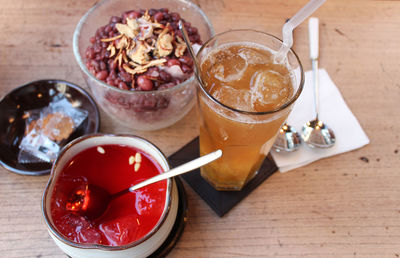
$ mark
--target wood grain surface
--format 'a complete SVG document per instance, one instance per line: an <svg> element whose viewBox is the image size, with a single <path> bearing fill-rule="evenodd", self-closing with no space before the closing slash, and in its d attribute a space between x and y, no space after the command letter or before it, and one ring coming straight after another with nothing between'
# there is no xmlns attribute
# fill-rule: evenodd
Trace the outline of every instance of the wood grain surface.
<svg viewBox="0 0 400 258"><path fill-rule="evenodd" d="M189 202L189 217L184 233L169 257L400 257L400 46L400 1L391 0L329 0L315 14L320 20L320 67L326 69L370 139L370 144L364 148L318 161L284 174L276 173L224 217L220 218L207 206L203 200L186 185ZM86 87L72 52L72 35L78 20L97 0L0 0L0 99L12 89L29 81L48 78L64 79ZM0 167L0 257L66 257L49 237L42 218L40 204L42 192L49 176L32 177L16 175ZM255 28L280 36L281 27L285 21L305 4L307 0L198 0L194 2L202 8L211 20L217 33L234 28ZM138 134L154 142L168 155L174 152L198 135L194 109L184 119L169 128L153 132L136 132L119 124L102 112L101 132ZM311 68L308 58L308 30L305 22L295 30L295 49L307 70Z"/></svg>

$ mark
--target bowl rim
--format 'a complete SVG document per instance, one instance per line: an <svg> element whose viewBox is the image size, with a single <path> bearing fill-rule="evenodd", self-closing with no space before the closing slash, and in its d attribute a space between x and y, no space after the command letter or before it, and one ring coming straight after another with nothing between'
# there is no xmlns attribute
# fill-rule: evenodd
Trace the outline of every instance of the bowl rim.
<svg viewBox="0 0 400 258"><path fill-rule="evenodd" d="M187 79L181 83L174 86L170 88L158 90L142 91L132 91L120 89L116 87L110 85L98 79L91 73L88 70L79 51L79 38L82 28L85 24L90 15L96 11L99 7L109 0L101 0L89 9L80 20L77 25L74 31L73 38L73 51L75 59L83 72L90 78L96 82L103 87L113 90L120 93L133 95L138 94L157 94L168 93L173 92L185 87L186 85L190 85L195 79L194 73ZM192 2L188 0L174 0L195 9L203 18L207 25L210 30L211 38L215 37L215 32L211 22L201 8Z"/></svg>
<svg viewBox="0 0 400 258"><path fill-rule="evenodd" d="M54 173L60 157L74 145L92 138L105 137L120 137L124 138L127 137L147 143L156 151L167 166L167 169L170 169L170 165L164 153L155 145L151 142L139 136L127 134L111 134L98 133L92 134L84 135L70 142L63 148L54 162L51 170L51 174L42 196L41 207L41 212L48 230L60 241L65 244L72 247L86 250L90 249L108 251L126 250L139 245L153 236L161 227L170 213L172 202L172 178L167 179L167 189L164 209L159 220L152 230L150 230L144 237L126 245L116 246L111 246L99 244L94 244L76 243L64 237L53 225L50 221L47 210L46 203L50 193L48 192L50 187L53 182L55 174Z"/></svg>
<svg viewBox="0 0 400 258"><path fill-rule="evenodd" d="M60 83L65 83L68 87L72 88L77 91L83 96L88 99L94 109L94 118L95 116L94 123L95 121L93 132L89 133L97 133L99 130L101 117L100 119L100 113L98 107L96 103L89 93L84 89L76 84L71 82L59 79L41 79L39 80L31 81L15 88L8 92L1 98L0 103L2 103L6 98L15 93L27 87L29 87L33 84L38 84L44 82L51 84ZM41 170L30 170L18 169L3 161L3 160L0 156L0 164L5 168L11 172L22 175L31 175L38 176L42 175L49 174L52 168Z"/></svg>
<svg viewBox="0 0 400 258"><path fill-rule="evenodd" d="M301 93L304 87L305 82L305 78L304 71L302 64L298 56L294 50L290 47L289 52L293 54L299 65L300 71L300 76L299 87L291 98L282 105L272 110L264 111L260 112L240 110L227 105L219 101L210 94L208 93L203 84L203 79L199 78L197 74L195 75L199 85L199 87L206 97L214 103L230 111L239 113L245 115L250 115L255 116L273 114L283 110L290 106L297 100ZM209 39L203 44L195 56L199 59L199 56L208 45L213 41L226 34L232 33L249 32L256 33L261 35L266 36L283 44L282 40L275 36L271 34L262 31L251 29L232 29L216 34ZM236 41L239 42L248 42L244 40L242 41Z"/></svg>

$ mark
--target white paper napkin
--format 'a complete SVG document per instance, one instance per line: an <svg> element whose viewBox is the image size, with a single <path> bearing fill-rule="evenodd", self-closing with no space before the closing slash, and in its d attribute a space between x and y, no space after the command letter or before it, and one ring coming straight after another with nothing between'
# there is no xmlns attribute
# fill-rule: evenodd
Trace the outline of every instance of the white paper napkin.
<svg viewBox="0 0 400 258"><path fill-rule="evenodd" d="M362 129L359 123L346 104L339 91L329 76L325 69L319 69L319 119L325 123L329 127L333 130L336 137L336 142L334 146L328 149L323 149L311 148L303 142L301 146L297 151L290 153L280 153L273 151L271 152L274 159L281 172L285 172L305 165L320 159L338 154L359 148L369 143L369 139ZM314 93L313 78L312 71L305 72L305 83L303 91L296 103L288 119L288 124L295 128L300 133L302 127L307 121L315 119Z"/></svg>

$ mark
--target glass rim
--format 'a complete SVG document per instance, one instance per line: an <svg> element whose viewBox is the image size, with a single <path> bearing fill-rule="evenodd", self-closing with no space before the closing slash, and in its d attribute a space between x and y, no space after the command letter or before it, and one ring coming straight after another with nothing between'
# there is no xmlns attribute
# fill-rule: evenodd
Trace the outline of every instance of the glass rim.
<svg viewBox="0 0 400 258"><path fill-rule="evenodd" d="M194 73L188 78L184 81L170 88L158 90L142 91L136 91L124 90L110 85L96 78L87 68L83 61L83 57L80 53L79 45L79 37L81 33L82 28L85 24L90 15L96 11L101 5L110 0L102 0L89 9L79 21L74 31L73 36L73 52L76 60L79 66L86 76L87 76L103 87L120 93L136 95L137 94L141 95L152 94L157 94L173 92L185 87L186 86L191 84L195 77ZM195 9L203 18L207 25L210 30L211 38L214 38L215 32L210 20L203 11L203 10L189 0L178 0L176 1L181 2Z"/></svg>
<svg viewBox="0 0 400 258"><path fill-rule="evenodd" d="M247 111L234 108L223 103L219 101L210 94L206 90L201 77L198 72L194 74L198 82L203 93L213 102L229 110L230 111L239 113L245 115L263 115L272 114L276 113L285 109L291 105L297 100L301 93L304 87L305 80L304 75L304 71L302 65L298 56L291 47L288 51L293 54L299 65L300 71L300 77L299 86L294 95L287 101L282 105L277 108L271 110L258 112L256 111ZM281 39L271 34L262 31L251 29L234 29L230 30L216 34L204 43L196 55L197 60L199 60L199 56L209 43L217 38L229 33L236 32L243 32L248 31L258 33L267 36L276 40L279 42L283 43Z"/></svg>

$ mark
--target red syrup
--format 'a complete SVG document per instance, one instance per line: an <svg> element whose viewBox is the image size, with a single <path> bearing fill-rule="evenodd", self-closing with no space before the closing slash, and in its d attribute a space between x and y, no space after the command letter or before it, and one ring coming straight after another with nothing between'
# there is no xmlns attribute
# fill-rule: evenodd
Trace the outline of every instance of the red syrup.
<svg viewBox="0 0 400 258"><path fill-rule="evenodd" d="M163 170L159 164L149 155L142 151L129 146L112 144L92 147L79 153L66 163L56 180L51 202L51 214L53 222L58 231L68 239L76 243L82 243L99 244L111 246L118 246L125 245L140 239L153 229L159 220L163 212L166 200L167 179L147 186L130 193L125 194L112 200L106 212L99 218L91 220L67 209L68 199L72 192L83 185L92 184L102 187L112 194L120 191L153 176L160 174ZM141 162L131 162L138 151L141 155ZM135 167L137 163L141 165L135 173Z"/></svg>

